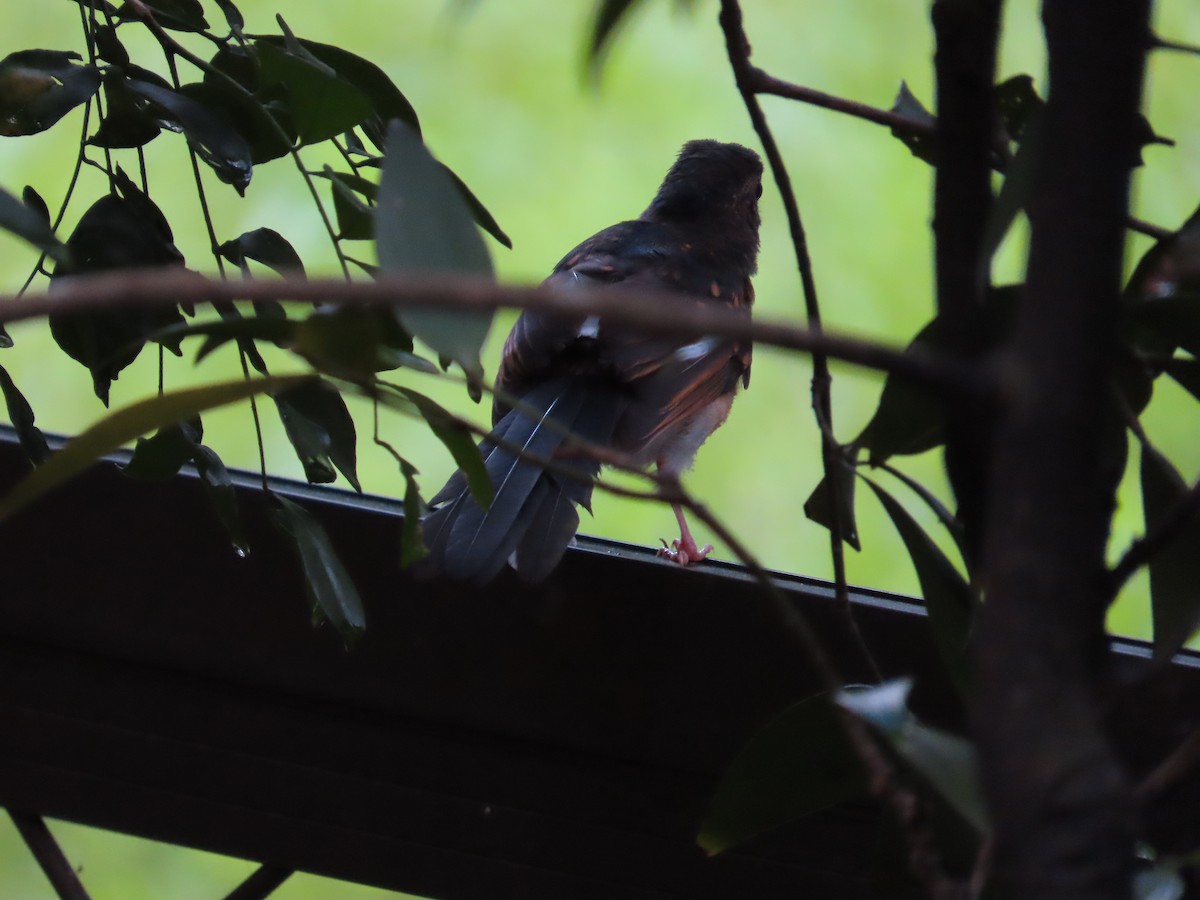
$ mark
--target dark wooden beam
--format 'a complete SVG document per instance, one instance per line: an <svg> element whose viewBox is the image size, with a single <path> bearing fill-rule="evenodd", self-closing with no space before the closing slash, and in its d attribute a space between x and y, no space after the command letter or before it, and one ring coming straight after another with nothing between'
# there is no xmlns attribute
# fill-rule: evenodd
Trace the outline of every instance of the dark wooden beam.
<svg viewBox="0 0 1200 900"><path fill-rule="evenodd" d="M128 480L105 463L0 528L0 805L165 841L427 896L464 898L873 897L880 814L869 804L850 804L806 819L737 851L706 860L693 839L716 780L746 737L790 703L815 691L816 679L745 572L719 563L684 572L643 548L584 538L548 583L534 590L504 576L486 590L411 581L398 567L399 504L298 485L277 486L318 514L359 585L367 608L368 633L351 651L330 630L312 628L295 560L269 527L251 478L238 483L253 552L244 560L234 555L191 476L149 486ZM920 605L906 598L856 590L852 597L859 624L886 675L916 676L915 706L924 718L954 728L963 713L942 674ZM858 659L829 584L781 575L779 582L838 660ZM1197 725L1195 660L1167 672L1173 729ZM1159 716L1132 706L1136 750L1152 767L1172 744ZM1147 670L1145 648L1123 641L1112 659L1120 678L1131 683ZM25 469L15 443L0 438L0 491ZM848 678L867 679L847 661Z"/></svg>

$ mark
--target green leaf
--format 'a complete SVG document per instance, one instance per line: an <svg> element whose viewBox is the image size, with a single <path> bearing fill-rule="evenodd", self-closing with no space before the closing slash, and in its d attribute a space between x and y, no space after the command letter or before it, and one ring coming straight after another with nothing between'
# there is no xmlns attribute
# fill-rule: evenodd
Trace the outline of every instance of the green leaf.
<svg viewBox="0 0 1200 900"><path fill-rule="evenodd" d="M835 519L833 507L833 493L830 489L830 474L833 475L838 505L837 523L840 527L842 539L857 551L861 550L856 524L855 507L855 468L840 450L831 473L825 475L804 504L803 509L806 517L833 532L835 528Z"/></svg>
<svg viewBox="0 0 1200 900"><path fill-rule="evenodd" d="M403 367L430 373L439 371L432 363L412 353L412 341L389 310L346 307L326 307L314 311L308 318L297 325L291 349L318 369L351 381L365 380L376 372Z"/></svg>
<svg viewBox="0 0 1200 900"><path fill-rule="evenodd" d="M336 172L327 164L323 176L330 180L335 210L339 227L338 239L343 240L371 240L374 236L372 207L368 204L376 198L377 184L358 176ZM365 200L359 198L360 193Z"/></svg>
<svg viewBox="0 0 1200 900"><path fill-rule="evenodd" d="M397 458L406 484L404 500L404 519L401 538L401 566L408 567L427 557L430 551L425 544L421 524L421 520L425 507L415 476L419 474L417 469L402 458Z"/></svg>
<svg viewBox="0 0 1200 900"><path fill-rule="evenodd" d="M35 49L15 52L0 60L0 136L16 136L38 133L49 129L75 107L91 98L101 86L100 71L93 66L74 63L81 58L78 53Z"/></svg>
<svg viewBox="0 0 1200 900"><path fill-rule="evenodd" d="M143 0L153 13L156 20L165 28L188 32L202 32L207 30L209 26L204 16L200 0Z"/></svg>
<svg viewBox="0 0 1200 900"><path fill-rule="evenodd" d="M1200 522L1193 516L1178 529L1174 537L1149 562L1153 630L1154 658L1161 662L1168 661L1200 626L1200 597L1195 589L1200 577L1200 557L1196 551L1200 544ZM1175 467L1155 449L1142 444L1141 481L1145 527L1148 534L1160 526L1189 495L1189 488Z"/></svg>
<svg viewBox="0 0 1200 900"><path fill-rule="evenodd" d="M382 69L372 62L338 47L305 39L293 39L310 55L360 91L367 99L376 119L384 123L398 119L419 134L421 130L417 113L404 95ZM256 36L256 45L271 44L278 47L286 46L287 37L270 35L266 36Z"/></svg>
<svg viewBox="0 0 1200 900"><path fill-rule="evenodd" d="M937 120L916 97L909 88L906 82L902 81L890 111L902 115L918 124L933 127ZM908 130L892 129L892 134L908 147L914 156L932 165L936 165L937 159L936 137L931 133L915 133Z"/></svg>
<svg viewBox="0 0 1200 900"><path fill-rule="evenodd" d="M169 225L156 205L134 185L120 169L114 180L122 195L106 194L86 210L66 243L69 260L56 266L51 281L51 291L63 277L117 269L182 265L183 257L174 245ZM137 357L149 335L184 321L176 307L105 312L49 315L50 332L63 351L89 369L96 395L107 405L112 381Z"/></svg>
<svg viewBox="0 0 1200 900"><path fill-rule="evenodd" d="M1174 358L1164 363L1162 367L1176 382L1200 401L1200 360L1189 358Z"/></svg>
<svg viewBox="0 0 1200 900"><path fill-rule="evenodd" d="M439 440L444 444L467 479L468 488L477 504L485 511L490 508L495 493L486 469L483 459L470 431L466 428L451 414L431 399L411 389L397 385L383 384L384 391L379 395L381 402L388 403L390 398L398 397L412 404Z"/></svg>
<svg viewBox="0 0 1200 900"><path fill-rule="evenodd" d="M707 855L717 854L765 831L864 794L868 785L860 763L827 696L818 695L794 704L761 729L747 743L724 772L701 825L697 841Z"/></svg>
<svg viewBox="0 0 1200 900"><path fill-rule="evenodd" d="M0 365L0 389L5 401L9 420L17 434L19 442L26 457L33 466L40 465L50 454L50 449L41 431L36 427L34 413L28 402L17 388L6 369Z"/></svg>
<svg viewBox="0 0 1200 900"><path fill-rule="evenodd" d="M1019 74L997 84L994 90L997 109L1007 135L1013 140L1022 141L1024 137L1024 131L1045 104L1034 87L1033 78L1027 74Z"/></svg>
<svg viewBox="0 0 1200 900"><path fill-rule="evenodd" d="M885 465L881 467L906 486L922 500L936 516L952 538L968 570L971 570L971 560L967 552L963 525L955 515L927 488L903 472L891 466Z"/></svg>
<svg viewBox="0 0 1200 900"><path fill-rule="evenodd" d="M320 63L309 55L299 56L293 50L259 38L254 44L260 58L263 83L266 87L283 86L287 89L287 106L302 143L311 145L330 139L357 125L372 113L371 102L363 92L328 66Z"/></svg>
<svg viewBox="0 0 1200 900"><path fill-rule="evenodd" d="M388 132L387 155L378 196L375 226L378 256L383 270L392 273L458 273L493 277L490 257L469 210L457 189L414 132L395 121ZM492 321L491 312L471 313L431 310L409 310L398 314L407 331L425 341L433 350L458 362L471 379L483 377L478 353Z"/></svg>
<svg viewBox="0 0 1200 900"><path fill-rule="evenodd" d="M945 423L942 403L927 390L901 377L888 375L875 414L854 443L868 449L870 465L881 465L894 455L916 455L938 446L944 441ZM940 347L940 321L935 319L920 330L905 352Z"/></svg>
<svg viewBox="0 0 1200 900"><path fill-rule="evenodd" d="M953 734L924 725L909 713L906 703L912 686L911 679L897 679L877 686L842 690L835 699L838 704L863 719L885 738L892 749L909 770L917 775L968 824L982 837L991 831L978 773L978 762L973 746L967 741Z"/></svg>
<svg viewBox="0 0 1200 900"><path fill-rule="evenodd" d="M353 420L339 390L327 381L317 378L272 394L288 436L304 468L307 479L312 483L329 483L335 480L334 466L360 494L362 489L356 474L356 432Z"/></svg>
<svg viewBox="0 0 1200 900"><path fill-rule="evenodd" d="M304 508L278 495L272 495L277 507L272 511L274 521L278 528L293 541L302 563L307 594L314 611L329 621L347 642L359 636L365 628L365 616L360 595L334 548L327 533L317 520Z"/></svg>
<svg viewBox="0 0 1200 900"><path fill-rule="evenodd" d="M442 164L443 168L466 203L475 219L476 224L491 235L500 243L508 249L512 249L512 242L489 211L455 172Z"/></svg>
<svg viewBox="0 0 1200 900"><path fill-rule="evenodd" d="M181 86L178 93L200 104L231 125L242 136L249 148L251 164L257 165L285 156L291 151L296 135L286 122L272 112L274 105L256 97L251 97L237 90L223 80L213 78ZM252 53L252 47L245 52Z"/></svg>
<svg viewBox="0 0 1200 900"><path fill-rule="evenodd" d="M170 91L170 85L156 73L132 65L125 67L112 67L104 73L105 116L94 133L87 140L88 145L112 149L142 147L159 136L163 126L152 114L157 110L142 97L129 89L128 80L134 78Z"/></svg>
<svg viewBox="0 0 1200 900"><path fill-rule="evenodd" d="M71 440L0 499L0 521L7 519L34 501L82 472L102 457L138 437L158 428L193 417L204 410L229 404L263 392L282 390L310 380L312 376L288 376L226 382L164 394L135 403L111 413Z"/></svg>
<svg viewBox="0 0 1200 900"><path fill-rule="evenodd" d="M235 239L226 242L220 246L220 254L234 264L245 269L245 260L253 260L263 264L282 276L294 278L306 276L302 260L291 244L277 232L269 228L262 227L244 233Z"/></svg>
<svg viewBox="0 0 1200 900"><path fill-rule="evenodd" d="M238 33L244 28L245 22L242 14L236 5L230 0L215 0L216 5L221 9L231 33Z"/></svg>
<svg viewBox="0 0 1200 900"><path fill-rule="evenodd" d="M991 260L1011 227L1018 213L1025 209L1032 194L1033 178L1037 160L1043 149L1041 118L1036 113L1024 127L1024 134L1015 155L1006 168L1004 180L985 224L982 251L984 259Z"/></svg>
<svg viewBox="0 0 1200 900"><path fill-rule="evenodd" d="M588 33L588 41L585 53L589 74L593 77L597 77L603 62L617 35L624 28L632 13L643 0L597 0ZM692 9L695 5L694 0L677 0L676 5L683 9Z"/></svg>
<svg viewBox="0 0 1200 900"><path fill-rule="evenodd" d="M880 501L900 536L916 571L937 647L952 680L964 694L970 694L973 679L968 652L968 642L975 613L976 599L970 586L941 550L908 513L890 494L869 479L864 479Z"/></svg>
<svg viewBox="0 0 1200 900"><path fill-rule="evenodd" d="M128 463L121 467L123 474L139 480L152 481L163 481L176 475L183 466L194 458L197 445L202 435L202 426L198 417L189 421L176 422L159 429L152 437L137 439L134 451Z"/></svg>
<svg viewBox="0 0 1200 900"><path fill-rule="evenodd" d="M249 553L249 547L241 520L236 492L231 476L223 462L217 454L207 446L198 445L193 461L199 474L211 507L223 526L237 554L245 558Z"/></svg>
<svg viewBox="0 0 1200 900"><path fill-rule="evenodd" d="M233 186L241 196L250 182L253 170L251 146L221 109L211 110L200 101L182 93L148 82L128 78L126 82L127 89L147 101L154 115L172 130L184 133L189 144L201 159L213 169L219 180Z"/></svg>
<svg viewBox="0 0 1200 900"><path fill-rule="evenodd" d="M32 206L0 188L0 227L24 239L59 262L65 262L69 257L66 247L57 239L43 213L44 205L40 208ZM36 192L32 195L37 198Z"/></svg>

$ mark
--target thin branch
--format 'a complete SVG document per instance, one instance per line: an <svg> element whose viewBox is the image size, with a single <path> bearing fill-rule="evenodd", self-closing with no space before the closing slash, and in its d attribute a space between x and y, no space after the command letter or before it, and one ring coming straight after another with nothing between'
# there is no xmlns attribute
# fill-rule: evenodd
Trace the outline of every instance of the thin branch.
<svg viewBox="0 0 1200 900"><path fill-rule="evenodd" d="M35 814L10 809L8 813L17 829L53 887L60 900L90 900L89 896L59 845L41 817Z"/></svg>
<svg viewBox="0 0 1200 900"><path fill-rule="evenodd" d="M1188 43L1171 40L1163 38L1155 34L1151 34L1151 50L1157 49L1173 51L1194 55L1200 55L1200 46Z"/></svg>
<svg viewBox="0 0 1200 900"><path fill-rule="evenodd" d="M1200 513L1200 482L1198 482L1169 509L1164 517L1142 536L1133 541L1109 573L1110 597L1114 597L1129 579L1176 538L1181 530L1193 522Z"/></svg>
<svg viewBox="0 0 1200 900"><path fill-rule="evenodd" d="M59 280L53 293L28 294L24 299L0 295L0 322L7 324L52 315L193 304L274 300L361 306L476 311L503 308L532 310L572 318L601 313L607 322L652 333L678 336L749 339L758 344L812 353L817 352L859 366L890 372L946 394L986 395L992 382L971 369L914 347L903 351L870 341L820 332L780 322L753 320L737 310L681 302L679 295L665 292L627 291L615 287L599 293L554 290L536 286L509 286L471 277L385 277L375 281L281 279L219 282L178 267L126 270Z"/></svg>
<svg viewBox="0 0 1200 900"><path fill-rule="evenodd" d="M1200 760L1200 727L1187 735L1179 745L1134 788L1134 797L1143 802L1160 794L1193 769Z"/></svg>
<svg viewBox="0 0 1200 900"><path fill-rule="evenodd" d="M821 333L821 314L813 270L801 216L787 168L756 95L756 86L767 76L750 63L751 47L744 28L742 12L738 0L722 0L719 22L725 37L728 59L745 106L768 161L784 205L803 292L807 319L810 328L816 335ZM879 669L853 618L846 575L840 504L836 468L841 464L839 447L834 432L831 392L832 379L826 353L816 349L812 354L813 373L812 386L813 408L822 437L822 459L825 479L830 495L831 524L830 533L830 553L834 574L835 591L852 635L871 669L878 675Z"/></svg>
<svg viewBox="0 0 1200 900"><path fill-rule="evenodd" d="M294 870L268 864L261 866L236 888L223 899L225 900L264 900L292 876Z"/></svg>
<svg viewBox="0 0 1200 900"><path fill-rule="evenodd" d="M936 128L935 123L925 120L918 120L894 111L882 109L779 79L754 66L748 66L745 73L747 85L754 93L778 96L848 115L912 135L932 136Z"/></svg>

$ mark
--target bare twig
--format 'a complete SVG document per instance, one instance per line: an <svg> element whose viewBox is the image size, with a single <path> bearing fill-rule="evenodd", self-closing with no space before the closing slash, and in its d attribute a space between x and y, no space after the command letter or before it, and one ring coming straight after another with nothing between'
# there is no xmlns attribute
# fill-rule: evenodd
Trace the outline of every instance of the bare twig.
<svg viewBox="0 0 1200 900"><path fill-rule="evenodd" d="M1145 801L1159 794L1176 783L1181 778L1194 768L1200 760L1200 727L1190 733L1178 746L1135 787L1134 796L1140 801Z"/></svg>
<svg viewBox="0 0 1200 900"><path fill-rule="evenodd" d="M754 66L748 66L745 73L747 86L756 93L778 96L848 115L912 135L933 135L936 127L931 121L918 120L894 111L882 109L779 79Z"/></svg>
<svg viewBox="0 0 1200 900"><path fill-rule="evenodd" d="M8 814L61 900L89 900L89 896L59 845L41 817L35 814L9 808Z"/></svg>
<svg viewBox="0 0 1200 900"><path fill-rule="evenodd" d="M58 314L169 306L186 303L200 305L245 300L253 301L274 300L380 307L445 309L449 310L526 309L572 317L602 314L607 322L656 334L751 339L757 344L807 352L820 351L833 358L869 368L883 370L944 393L987 393L990 382L971 370L914 347L905 352L870 341L824 333L779 322L753 321L738 311L712 305L683 303L678 294L607 289L602 293L559 291L533 286L504 286L480 278L387 276L377 281L308 280L291 279L218 282L177 267L131 270L76 277L58 282L53 293L28 294L22 299L0 296L0 321L6 324Z"/></svg>
<svg viewBox="0 0 1200 900"><path fill-rule="evenodd" d="M767 76L750 63L751 47L743 26L742 12L738 0L722 0L719 21L725 37L728 59L745 106L764 151L784 205L801 282L809 328L817 335L822 332L820 308L812 265L800 212L785 163L756 96L756 91ZM842 535L841 508L836 470L842 462L834 430L831 397L831 378L827 353L816 349L812 353L813 370L812 389L813 408L822 437L822 459L825 478L830 497L831 524L830 533L830 552L834 573L835 591L849 629L866 662L879 680L879 669L855 621L850 607Z"/></svg>
<svg viewBox="0 0 1200 900"><path fill-rule="evenodd" d="M1142 536L1133 541L1109 573L1109 596L1113 597L1134 574L1175 539L1183 528L1193 522L1200 513L1200 482L1198 482L1170 508L1164 517Z"/></svg>
<svg viewBox="0 0 1200 900"><path fill-rule="evenodd" d="M264 900L285 882L293 874L293 870L268 864L263 864L236 888L226 896L225 900Z"/></svg>

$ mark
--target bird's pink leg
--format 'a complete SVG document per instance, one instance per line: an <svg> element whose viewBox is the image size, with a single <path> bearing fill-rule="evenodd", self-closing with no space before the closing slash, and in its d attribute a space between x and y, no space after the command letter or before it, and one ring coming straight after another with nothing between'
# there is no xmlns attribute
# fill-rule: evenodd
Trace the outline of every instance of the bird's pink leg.
<svg viewBox="0 0 1200 900"><path fill-rule="evenodd" d="M702 547L698 546L689 529L682 507L678 504L671 504L679 525L681 534L680 538L673 541L669 548L663 540L664 545L658 552L659 556L675 562L682 566L686 566L692 563L703 561L711 552L713 548L711 544L707 544Z"/></svg>

